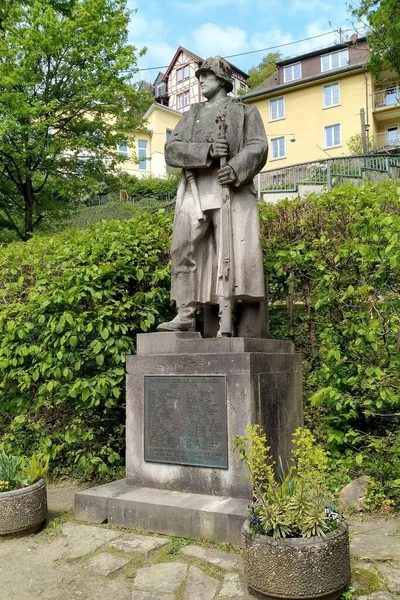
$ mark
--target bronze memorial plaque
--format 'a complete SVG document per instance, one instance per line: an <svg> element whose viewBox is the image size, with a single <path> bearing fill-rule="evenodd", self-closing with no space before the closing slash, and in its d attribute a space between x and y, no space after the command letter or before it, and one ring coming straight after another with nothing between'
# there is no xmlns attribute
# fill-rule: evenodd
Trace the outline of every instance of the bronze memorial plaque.
<svg viewBox="0 0 400 600"><path fill-rule="evenodd" d="M145 376L144 395L144 461L228 469L227 414L226 397L226 376L201 375L193 376Z"/></svg>

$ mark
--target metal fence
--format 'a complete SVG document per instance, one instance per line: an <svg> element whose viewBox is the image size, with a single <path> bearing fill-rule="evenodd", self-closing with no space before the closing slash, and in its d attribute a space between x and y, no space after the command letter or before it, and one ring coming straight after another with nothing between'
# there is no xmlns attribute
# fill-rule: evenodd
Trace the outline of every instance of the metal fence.
<svg viewBox="0 0 400 600"><path fill-rule="evenodd" d="M259 192L276 191L297 191L299 185L325 185L328 189L352 179L362 179L369 172L387 173L390 177L393 167L400 167L400 155L385 155L361 155L327 159L299 164L261 172L258 178L258 186Z"/></svg>
<svg viewBox="0 0 400 600"><path fill-rule="evenodd" d="M156 201L163 203L175 202L176 194L170 193L149 193L148 195L130 196L128 194L125 190L120 190L120 191L107 194L94 196L85 200L84 204L87 206L100 206L121 201L121 202L133 204L142 204L147 202Z"/></svg>

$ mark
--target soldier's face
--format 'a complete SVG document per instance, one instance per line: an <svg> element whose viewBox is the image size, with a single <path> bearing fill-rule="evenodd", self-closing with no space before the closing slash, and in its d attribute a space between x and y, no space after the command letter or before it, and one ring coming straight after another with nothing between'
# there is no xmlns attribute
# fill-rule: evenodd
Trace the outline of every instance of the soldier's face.
<svg viewBox="0 0 400 600"><path fill-rule="evenodd" d="M202 95L208 99L214 96L214 94L220 89L222 81L211 71L205 71L199 74L199 79L200 87Z"/></svg>

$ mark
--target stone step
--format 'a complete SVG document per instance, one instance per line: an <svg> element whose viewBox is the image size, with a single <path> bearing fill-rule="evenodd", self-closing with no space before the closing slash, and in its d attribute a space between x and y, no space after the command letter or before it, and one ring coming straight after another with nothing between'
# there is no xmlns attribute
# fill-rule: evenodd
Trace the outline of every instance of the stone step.
<svg viewBox="0 0 400 600"><path fill-rule="evenodd" d="M95 523L107 523L126 528L136 528L141 527L151 532L180 537L204 539L222 543L230 543L241 546L242 542L240 531L248 512L249 500L227 497L206 495L131 486L127 485L125 479L78 492L75 498L75 516L77 520Z"/></svg>

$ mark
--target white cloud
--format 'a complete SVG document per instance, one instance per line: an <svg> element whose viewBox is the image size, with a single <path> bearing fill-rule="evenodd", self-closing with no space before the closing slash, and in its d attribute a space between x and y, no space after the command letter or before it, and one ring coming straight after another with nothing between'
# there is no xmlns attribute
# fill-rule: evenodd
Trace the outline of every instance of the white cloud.
<svg viewBox="0 0 400 600"><path fill-rule="evenodd" d="M230 56L256 50L261 51L229 59L240 68L247 70L260 62L264 55L271 51L280 51L284 57L294 56L339 42L339 35L334 31L326 35L302 42L292 44L296 39L313 37L329 31L332 27L329 23L329 16L323 7L330 8L336 23L341 22L343 30L348 30L350 25L345 25L345 16L343 12L335 13L335 7L326 0L288 0L287 11L304 10L313 10L319 18L303 26L302 34L292 34L274 25L271 18L266 28L262 31L262 21L255 21L252 28L247 30L240 26L224 25L214 22L201 23L191 30L182 28L182 33L176 37L171 35L173 31L173 22L160 18L159 5L153 0L147 0L142 12L138 4L144 5L144 0L128 0L129 8L139 8L138 12L132 14L129 30L129 41L139 50L145 45L148 49L147 53L139 59L138 66L142 69L150 69L139 72L134 80L144 79L152 83L159 72L149 67L163 67L170 63L179 45L183 46L204 58L214 55ZM240 7L248 6L249 0L177 0L172 4L190 8L191 14L209 7L219 8L230 5ZM270 7L276 0L262 0ZM252 0L254 9L260 0ZM268 10L273 15L274 11Z"/></svg>
<svg viewBox="0 0 400 600"><path fill-rule="evenodd" d="M259 63L264 55L269 52L280 51L284 58L292 57L314 50L329 46L340 42L340 36L338 32L333 30L329 31L331 28L325 19L321 19L308 23L305 27L303 35L300 37L306 41L297 42L291 33L286 33L279 29L273 28L264 32L257 32L253 34L249 43L249 50L253 49L270 48L257 54L249 55L253 57L252 64L255 65ZM343 35L348 36L342 40L346 39L352 33L348 31ZM344 25L341 29L348 30Z"/></svg>
<svg viewBox="0 0 400 600"><path fill-rule="evenodd" d="M165 71L172 59L175 53L177 48L172 46L166 42L156 42L152 41L146 43L148 50L146 54L138 60L138 65L141 70L138 74L135 80L144 80L153 83L157 76L159 71Z"/></svg>
<svg viewBox="0 0 400 600"><path fill-rule="evenodd" d="M280 51L283 57L290 57L339 42L339 34L334 31L320 37L314 37L327 32L330 28L327 22L323 19L310 22L305 26L303 38L314 38L306 41L297 43L293 35L278 28L273 27L263 31L256 31L250 35L246 30L232 26L222 26L211 22L203 24L193 30L187 38L181 41L181 44L204 58L217 54L229 57L232 62L245 70L258 64L266 53L276 51ZM256 50L260 50L251 54L244 54ZM236 57L231 55L241 54L245 55Z"/></svg>
<svg viewBox="0 0 400 600"><path fill-rule="evenodd" d="M223 27L214 23L205 23L191 32L190 39L188 43L189 49L195 52L204 58L215 54L226 55L237 53L245 51L248 44L248 35L246 31L240 28L233 26L229 26Z"/></svg>
<svg viewBox="0 0 400 600"><path fill-rule="evenodd" d="M324 2L323 0L291 0L288 4L288 11L292 13L307 12L325 11L329 12L333 12L335 7L333 3L328 2Z"/></svg>
<svg viewBox="0 0 400 600"><path fill-rule="evenodd" d="M144 80L153 83L158 73L158 70L150 70L151 67L162 67L169 64L177 48L172 46L167 40L168 34L168 28L165 22L159 18L145 18L138 12L131 16L128 39L139 51L144 47L148 48L146 54L138 59L138 67L142 70L134 76L133 81ZM130 0L130 8L135 3Z"/></svg>
<svg viewBox="0 0 400 600"><path fill-rule="evenodd" d="M129 34L130 42L138 45L134 40L144 38L157 40L164 34L166 27L162 19L146 19L138 13L132 15L129 27Z"/></svg>
<svg viewBox="0 0 400 600"><path fill-rule="evenodd" d="M304 38L315 38L301 42L290 47L291 48L288 52L289 57L295 54L304 53L339 43L348 39L351 32L348 31L342 34L342 40L338 30L332 30L326 35L321 35L332 29L326 21L320 18L319 20L308 23L305 30ZM344 25L342 28L343 32L348 29ZM314 37L316 36L322 36L320 37Z"/></svg>
<svg viewBox="0 0 400 600"><path fill-rule="evenodd" d="M237 7L241 7L248 6L251 0L186 0L175 0L173 3L174 7L178 8L188 14L194 15L202 13L211 10L209 9L216 10L230 6Z"/></svg>
<svg viewBox="0 0 400 600"><path fill-rule="evenodd" d="M294 40L291 34L283 32L277 28L272 28L262 32L257 32L252 35L250 43L251 49L272 48L293 42ZM263 56L265 54L260 54L260 61ZM280 48L276 48L276 52L282 49ZM269 52L268 50L265 52Z"/></svg>

